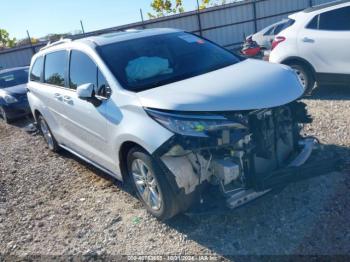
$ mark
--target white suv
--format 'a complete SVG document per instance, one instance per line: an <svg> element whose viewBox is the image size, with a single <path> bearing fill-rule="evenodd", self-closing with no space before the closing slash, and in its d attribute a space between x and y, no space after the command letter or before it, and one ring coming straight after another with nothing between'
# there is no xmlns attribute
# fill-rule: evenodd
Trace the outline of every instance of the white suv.
<svg viewBox="0 0 350 262"><path fill-rule="evenodd" d="M295 21L293 25L288 28L277 35L273 43L273 49L270 55L270 62L286 64L292 67L298 74L307 92L311 92L314 86L316 81L321 84L350 84L350 53L349 49L350 43L350 0L345 1L339 1L314 7L292 15L288 18Z"/></svg>
<svg viewBox="0 0 350 262"><path fill-rule="evenodd" d="M303 103L296 101L304 91L295 73L288 67L255 60L244 60L207 40L186 32L170 29L154 29L128 32L121 32L72 41L66 40L49 45L34 56L31 65L28 97L32 112L49 148L54 151L63 148L118 179L130 181L149 212L161 219L169 218L184 210L207 194L206 187L210 185L219 190L230 208L238 206L266 193L273 187L303 178L307 175L323 173L331 162L308 164L306 174L301 166L310 156L315 139L303 139L299 133L301 123L307 123L311 121Z"/></svg>

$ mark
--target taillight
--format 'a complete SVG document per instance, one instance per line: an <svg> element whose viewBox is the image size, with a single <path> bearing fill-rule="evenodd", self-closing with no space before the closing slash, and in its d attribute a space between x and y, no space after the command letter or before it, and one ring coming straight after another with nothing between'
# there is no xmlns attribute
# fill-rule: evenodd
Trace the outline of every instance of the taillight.
<svg viewBox="0 0 350 262"><path fill-rule="evenodd" d="M286 38L282 36L276 36L273 42L272 43L272 50L278 45L286 40Z"/></svg>

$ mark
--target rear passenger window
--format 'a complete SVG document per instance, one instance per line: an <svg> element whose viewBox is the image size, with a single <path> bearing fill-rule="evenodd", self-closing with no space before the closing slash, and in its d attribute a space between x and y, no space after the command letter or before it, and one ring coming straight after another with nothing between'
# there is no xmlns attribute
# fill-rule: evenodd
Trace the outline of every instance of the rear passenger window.
<svg viewBox="0 0 350 262"><path fill-rule="evenodd" d="M41 80L42 73L43 69L43 64L44 60L43 57L38 57L34 63L33 67L32 68L30 75L30 79L31 81L40 82Z"/></svg>
<svg viewBox="0 0 350 262"><path fill-rule="evenodd" d="M45 62L45 83L64 87L65 85L65 72L67 61L67 52L65 51L58 51L56 52L50 53L46 55Z"/></svg>
<svg viewBox="0 0 350 262"><path fill-rule="evenodd" d="M72 50L71 54L70 63L70 74L69 85L71 89L75 89L80 85L84 84L91 83L94 85L95 89L97 88L97 67L95 63L91 60L89 56L79 51Z"/></svg>
<svg viewBox="0 0 350 262"><path fill-rule="evenodd" d="M345 7L323 13L320 16L320 21L319 28L320 30L341 31L346 31L350 30L350 5L349 7Z"/></svg>

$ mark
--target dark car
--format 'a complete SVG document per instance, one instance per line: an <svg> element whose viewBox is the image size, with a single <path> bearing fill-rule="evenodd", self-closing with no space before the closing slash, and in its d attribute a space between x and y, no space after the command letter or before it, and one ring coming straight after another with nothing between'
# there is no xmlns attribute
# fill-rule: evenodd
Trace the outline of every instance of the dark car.
<svg viewBox="0 0 350 262"><path fill-rule="evenodd" d="M28 81L28 67L19 67L11 69L0 70L0 121L4 121L7 123L12 120L22 117L30 113L30 108L28 102L26 90L26 86Z"/></svg>

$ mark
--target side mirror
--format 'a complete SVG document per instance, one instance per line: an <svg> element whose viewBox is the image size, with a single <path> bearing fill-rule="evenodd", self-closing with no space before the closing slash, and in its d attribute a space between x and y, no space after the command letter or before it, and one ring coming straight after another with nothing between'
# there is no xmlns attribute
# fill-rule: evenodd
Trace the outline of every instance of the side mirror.
<svg viewBox="0 0 350 262"><path fill-rule="evenodd" d="M78 86L76 92L77 90L77 96L82 99L84 99L93 98L94 86L92 83L86 83L88 84L83 84Z"/></svg>
<svg viewBox="0 0 350 262"><path fill-rule="evenodd" d="M95 97L94 89L94 85L91 83L86 83L88 84L83 84L77 87L77 95L80 99L85 100L91 103L96 107L100 106L102 103L102 101Z"/></svg>

